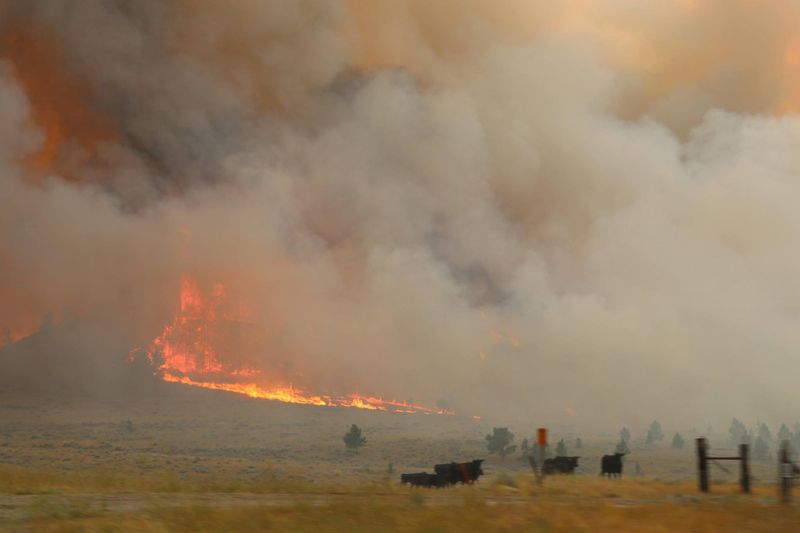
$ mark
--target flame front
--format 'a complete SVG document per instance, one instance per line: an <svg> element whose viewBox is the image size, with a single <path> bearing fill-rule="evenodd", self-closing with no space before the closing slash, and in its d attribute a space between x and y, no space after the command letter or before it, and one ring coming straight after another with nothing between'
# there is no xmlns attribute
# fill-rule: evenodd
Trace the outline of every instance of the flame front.
<svg viewBox="0 0 800 533"><path fill-rule="evenodd" d="M253 320L247 307L229 296L223 284L214 284L210 298L205 297L194 280L187 277L182 280L178 312L172 322L165 326L161 334L152 341L147 351L147 357L161 379L167 382L240 394L253 398L307 405L347 407L401 413L454 414L452 410L428 407L419 404L354 393L342 396L319 395L268 376L257 367L258 355L265 349L267 337Z"/></svg>

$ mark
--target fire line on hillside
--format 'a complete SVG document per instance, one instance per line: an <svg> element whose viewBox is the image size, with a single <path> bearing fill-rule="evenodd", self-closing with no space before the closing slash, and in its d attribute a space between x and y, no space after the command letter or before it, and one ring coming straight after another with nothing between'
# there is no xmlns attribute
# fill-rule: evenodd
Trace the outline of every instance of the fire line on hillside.
<svg viewBox="0 0 800 533"><path fill-rule="evenodd" d="M272 383L255 365L243 364L242 361L254 361L259 348L264 346L264 335L250 318L248 308L229 296L223 284L215 284L209 297L204 296L193 279L186 277L181 282L180 305L175 317L151 343L147 351L147 357L159 377L166 382L241 394L249 397L297 404L354 408L402 413L414 413L448 415L455 414L452 410L428 407L418 404L353 393L343 396L317 395L285 383Z"/></svg>

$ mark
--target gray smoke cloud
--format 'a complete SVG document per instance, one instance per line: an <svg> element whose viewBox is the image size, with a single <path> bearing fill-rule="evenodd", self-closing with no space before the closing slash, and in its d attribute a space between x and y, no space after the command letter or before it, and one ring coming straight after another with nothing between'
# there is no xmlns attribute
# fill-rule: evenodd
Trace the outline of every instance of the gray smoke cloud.
<svg viewBox="0 0 800 533"><path fill-rule="evenodd" d="M46 142L46 128L36 122L36 100L21 78L12 42L0 64L0 326L16 331L67 309L118 334L124 345L145 345L171 319L180 277L192 274L204 288L218 281L247 298L271 340L260 366L303 378L321 393L361 392L432 403L443 399L461 413L594 423L703 422L732 415L770 420L791 417L800 302L798 189L800 120L790 111L794 73L787 61L797 9L782 3L754 8L747 2L663 2L649 7L623 0L594 2L577 9L524 2L389 2L243 1L231 6L215 2L10 2L0 9L0 31L34 26L58 43L66 71L86 85L86 104L114 130L91 157L68 156L85 148L64 144L61 164L37 183L24 161Z"/></svg>

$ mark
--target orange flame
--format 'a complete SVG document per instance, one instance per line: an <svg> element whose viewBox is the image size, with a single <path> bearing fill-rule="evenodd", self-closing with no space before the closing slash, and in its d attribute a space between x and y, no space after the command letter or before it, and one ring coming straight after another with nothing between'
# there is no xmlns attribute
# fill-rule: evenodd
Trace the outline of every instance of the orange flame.
<svg viewBox="0 0 800 533"><path fill-rule="evenodd" d="M187 385L215 390L227 391L245 395L252 398L272 400L291 403L324 406L329 404L326 400L318 396L307 396L290 386L286 387L263 388L253 383L219 383L207 381L196 381L186 376L177 376L165 371L161 376L164 381L175 383L181 383Z"/></svg>
<svg viewBox="0 0 800 533"><path fill-rule="evenodd" d="M253 365L241 364L242 360L255 362L257 354L265 345L263 334L255 327L247 307L233 301L223 284L214 284L209 298L204 297L194 280L187 277L182 280L177 314L172 322L165 326L161 334L151 342L146 355L163 381L202 388L237 393L253 398L308 405L345 407L401 413L454 414L452 410L429 407L419 404L354 393L338 397L313 394L291 384L277 383L269 379Z"/></svg>

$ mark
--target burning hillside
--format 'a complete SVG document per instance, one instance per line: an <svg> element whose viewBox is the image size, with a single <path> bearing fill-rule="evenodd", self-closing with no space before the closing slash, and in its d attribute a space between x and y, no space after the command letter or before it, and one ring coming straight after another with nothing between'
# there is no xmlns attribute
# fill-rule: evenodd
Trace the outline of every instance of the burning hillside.
<svg viewBox="0 0 800 533"><path fill-rule="evenodd" d="M215 283L210 295L205 297L191 278L183 278L181 285L179 309L172 323L165 326L162 334L153 340L147 352L147 358L160 378L168 382L241 394L254 398L306 405L347 407L403 413L454 414L449 410L353 393L338 397L315 395L287 383L287 379L258 369L260 354L269 349L268 335L243 305L233 303L223 284Z"/></svg>

